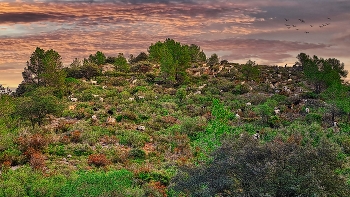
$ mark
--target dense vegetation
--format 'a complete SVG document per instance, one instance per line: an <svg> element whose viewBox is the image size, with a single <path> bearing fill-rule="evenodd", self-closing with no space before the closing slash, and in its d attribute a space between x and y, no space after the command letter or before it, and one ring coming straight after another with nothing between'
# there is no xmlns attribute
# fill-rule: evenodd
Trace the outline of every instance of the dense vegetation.
<svg viewBox="0 0 350 197"><path fill-rule="evenodd" d="M243 65L221 60L213 53L208 59L199 46L182 44L170 39L150 45L148 51L126 59L121 52L115 57L106 57L100 50L83 60L75 59L69 67L63 67L60 55L52 49L47 51L37 47L23 71L23 81L13 95L0 94L0 196L178 196L348 196L350 184L350 114L349 85L341 80L348 75L343 64L333 58L325 59L300 53L294 67L261 66L250 60Z"/></svg>

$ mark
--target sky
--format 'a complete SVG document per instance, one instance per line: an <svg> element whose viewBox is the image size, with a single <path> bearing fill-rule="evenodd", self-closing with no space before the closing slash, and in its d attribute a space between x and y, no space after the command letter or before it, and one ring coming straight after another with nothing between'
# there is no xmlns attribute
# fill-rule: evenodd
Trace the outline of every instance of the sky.
<svg viewBox="0 0 350 197"><path fill-rule="evenodd" d="M336 58L345 64L345 69L350 71L350 0L219 0L215 1L203 0L48 0L13 1L0 0L0 83L5 87L16 88L22 80L22 73L31 55L37 47L47 50L52 49L58 52L62 57L63 64L67 66L76 58L82 59L101 50L107 56L116 56L121 52L127 57L132 53L135 57L141 52L147 52L148 47L153 43L170 38L183 44L197 44L209 58L214 52L223 60L239 63L244 63L250 60L254 61L258 64L270 65L291 66L297 61L296 57L299 53L303 52L311 56L316 55L322 58Z"/></svg>

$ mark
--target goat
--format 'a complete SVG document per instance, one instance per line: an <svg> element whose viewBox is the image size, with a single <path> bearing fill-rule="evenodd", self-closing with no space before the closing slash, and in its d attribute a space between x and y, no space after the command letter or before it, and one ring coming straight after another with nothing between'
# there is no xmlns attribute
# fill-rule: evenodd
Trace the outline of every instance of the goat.
<svg viewBox="0 0 350 197"><path fill-rule="evenodd" d="M99 98L100 102L103 102L105 100L101 97Z"/></svg>
<svg viewBox="0 0 350 197"><path fill-rule="evenodd" d="M69 99L73 102L77 102L79 100L76 98L71 98Z"/></svg>
<svg viewBox="0 0 350 197"><path fill-rule="evenodd" d="M240 119L240 116L237 112L235 115L236 119Z"/></svg>
<svg viewBox="0 0 350 197"><path fill-rule="evenodd" d="M247 102L246 105L247 106L251 106L253 104L251 102Z"/></svg>
<svg viewBox="0 0 350 197"><path fill-rule="evenodd" d="M91 84L93 85L97 85L97 81L92 81L94 80L90 79Z"/></svg>
<svg viewBox="0 0 350 197"><path fill-rule="evenodd" d="M137 126L137 128L136 129L140 131L145 131L145 126L139 126L141 125Z"/></svg>
<svg viewBox="0 0 350 197"><path fill-rule="evenodd" d="M203 89L207 84L203 84L203 85L198 87L199 90Z"/></svg>
<svg viewBox="0 0 350 197"><path fill-rule="evenodd" d="M129 101L133 101L136 100L132 97L128 98Z"/></svg>
<svg viewBox="0 0 350 197"><path fill-rule="evenodd" d="M107 89L107 86L105 85L101 87L103 88L101 89Z"/></svg>
<svg viewBox="0 0 350 197"><path fill-rule="evenodd" d="M310 109L309 108L305 108L305 112L308 113L310 112Z"/></svg>
<svg viewBox="0 0 350 197"><path fill-rule="evenodd" d="M254 139L258 140L260 137L259 131L256 131L256 132L253 136Z"/></svg>
<svg viewBox="0 0 350 197"><path fill-rule="evenodd" d="M280 109L276 108L275 107L274 111L276 115L280 114Z"/></svg>
<svg viewBox="0 0 350 197"><path fill-rule="evenodd" d="M116 123L116 119L111 117L110 115L107 119L106 124L109 125L114 125Z"/></svg>
<svg viewBox="0 0 350 197"><path fill-rule="evenodd" d="M92 115L91 119L92 117L92 120L96 121L97 120L97 116L96 115Z"/></svg>

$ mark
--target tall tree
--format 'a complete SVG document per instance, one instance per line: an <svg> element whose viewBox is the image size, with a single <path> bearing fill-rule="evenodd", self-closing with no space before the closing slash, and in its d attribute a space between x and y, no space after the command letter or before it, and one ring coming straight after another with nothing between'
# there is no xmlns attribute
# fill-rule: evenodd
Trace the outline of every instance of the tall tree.
<svg viewBox="0 0 350 197"><path fill-rule="evenodd" d="M254 79L258 77L260 72L254 61L248 60L246 64L243 65L242 69L242 73L247 81Z"/></svg>
<svg viewBox="0 0 350 197"><path fill-rule="evenodd" d="M209 66L213 66L219 63L219 58L217 54L215 52L214 55L213 53L209 59L208 57L207 63Z"/></svg>
<svg viewBox="0 0 350 197"><path fill-rule="evenodd" d="M158 42L150 46L148 51L149 53L149 58L153 61L161 64L161 73L165 81L172 84L174 83L180 84L186 81L187 76L186 69L189 67L191 59L188 45L183 45L178 42L176 42L172 39L168 38L163 42Z"/></svg>
<svg viewBox="0 0 350 197"><path fill-rule="evenodd" d="M52 49L46 51L38 47L32 54L29 61L28 60L27 65L22 73L23 79L23 85L20 87L24 87L28 85L51 87L53 87L59 92L64 89L64 81L66 74L63 68L62 59L58 52L57 52Z"/></svg>
<svg viewBox="0 0 350 197"><path fill-rule="evenodd" d="M91 54L88 59L89 61L98 65L99 66L105 64L106 60L106 57L103 52L99 51L98 51L93 55Z"/></svg>
<svg viewBox="0 0 350 197"><path fill-rule="evenodd" d="M47 114L52 114L56 115L62 112L62 106L57 98L53 96L53 90L55 89L50 88L40 87L33 91L25 97L21 97L18 101L18 103L15 110L17 115L22 118L30 121L33 128L37 125L41 126Z"/></svg>
<svg viewBox="0 0 350 197"><path fill-rule="evenodd" d="M319 58L316 56L310 57L304 53L300 53L297 57L298 61L297 64L301 65L303 69L305 77L314 85L315 91L317 93L321 93L325 89L330 86L334 83L339 83L342 77L346 77L348 73L344 68L344 64L339 62L339 60L332 58L327 59Z"/></svg>
<svg viewBox="0 0 350 197"><path fill-rule="evenodd" d="M114 65L116 70L122 72L129 72L130 68L130 67L126 59L123 54L124 53L119 53L117 57L115 59Z"/></svg>
<svg viewBox="0 0 350 197"><path fill-rule="evenodd" d="M193 63L200 62L205 62L206 60L206 56L204 52L200 48L200 47L194 44L191 44L189 47L189 51L191 59L192 64Z"/></svg>

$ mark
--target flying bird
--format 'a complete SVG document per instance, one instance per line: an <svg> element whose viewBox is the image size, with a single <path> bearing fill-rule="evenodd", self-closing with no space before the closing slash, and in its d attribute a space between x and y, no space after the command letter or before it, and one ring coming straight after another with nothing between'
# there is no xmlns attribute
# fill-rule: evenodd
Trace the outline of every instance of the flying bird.
<svg viewBox="0 0 350 197"><path fill-rule="evenodd" d="M301 22L304 23L306 22L302 19L297 19Z"/></svg>
<svg viewBox="0 0 350 197"><path fill-rule="evenodd" d="M310 25L310 27L313 27L313 25Z"/></svg>
<svg viewBox="0 0 350 197"><path fill-rule="evenodd" d="M332 19L328 17L329 21L330 20Z"/></svg>
<svg viewBox="0 0 350 197"><path fill-rule="evenodd" d="M311 33L307 31L306 31L305 33Z"/></svg>
<svg viewBox="0 0 350 197"><path fill-rule="evenodd" d="M289 21L290 20L285 18L284 17L285 21Z"/></svg>
<svg viewBox="0 0 350 197"><path fill-rule="evenodd" d="M295 27L297 26L293 25L291 26Z"/></svg>

